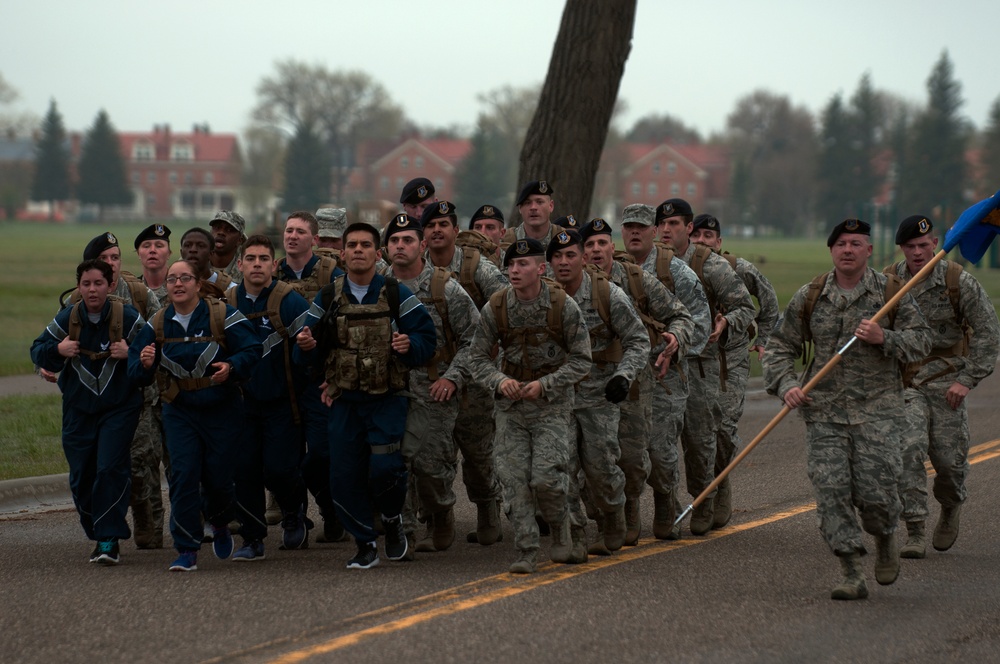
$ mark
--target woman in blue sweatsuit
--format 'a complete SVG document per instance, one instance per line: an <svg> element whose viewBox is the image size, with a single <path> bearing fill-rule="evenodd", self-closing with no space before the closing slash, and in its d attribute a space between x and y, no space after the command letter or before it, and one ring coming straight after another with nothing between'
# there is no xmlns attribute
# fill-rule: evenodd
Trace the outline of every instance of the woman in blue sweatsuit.
<svg viewBox="0 0 1000 664"><path fill-rule="evenodd" d="M237 383L248 379L263 350L251 323L238 310L212 298L202 299L196 266L184 260L171 264L165 281L170 304L155 315L140 332L129 350L129 375L149 384L156 376L161 393L165 439L171 462L170 486L171 514L170 530L179 556L169 569L176 572L197 570L197 555L202 539L202 513L213 528L215 556L225 560L232 554L233 542L227 526L234 516L234 471L242 430L242 397ZM157 328L161 326L162 339L158 341Z"/></svg>

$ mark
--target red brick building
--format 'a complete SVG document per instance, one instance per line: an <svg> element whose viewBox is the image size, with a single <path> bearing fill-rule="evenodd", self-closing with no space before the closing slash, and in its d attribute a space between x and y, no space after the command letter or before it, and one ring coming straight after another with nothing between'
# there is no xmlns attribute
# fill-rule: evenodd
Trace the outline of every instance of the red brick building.
<svg viewBox="0 0 1000 664"><path fill-rule="evenodd" d="M464 139L424 139L415 137L407 139L368 165L365 188L371 198L398 202L401 191L406 182L416 177L426 177L434 183L437 198L444 200L453 198L455 194L455 171L471 150L471 142Z"/></svg>

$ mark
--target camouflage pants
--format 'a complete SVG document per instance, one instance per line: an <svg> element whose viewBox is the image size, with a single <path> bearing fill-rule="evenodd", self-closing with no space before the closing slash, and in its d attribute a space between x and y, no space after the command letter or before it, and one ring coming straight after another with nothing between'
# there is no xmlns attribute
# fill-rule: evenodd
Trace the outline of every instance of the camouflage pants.
<svg viewBox="0 0 1000 664"><path fill-rule="evenodd" d="M896 489L901 466L899 450L900 428L903 424L901 416L891 416L879 421L853 425L807 421L807 460L809 477L813 485L817 505L818 525L825 540L836 556L865 552L855 511L860 514L863 531L876 536L893 533L902 510Z"/></svg>
<svg viewBox="0 0 1000 664"><path fill-rule="evenodd" d="M965 501L967 494L965 482L969 472L968 454L970 442L967 410L965 401L954 411L945 400L945 394L953 380L934 382L905 390L906 401L905 418L902 440L902 471L898 490L903 504L902 518L906 521L924 521L928 515L927 475L924 464L929 457L936 474L933 484L933 495L942 506L953 507Z"/></svg>
<svg viewBox="0 0 1000 664"><path fill-rule="evenodd" d="M416 525L416 512L427 515L446 510L453 506L456 499L453 489L455 470L451 462L454 458L454 445L452 436L458 411L457 401L435 402L410 398L405 431L402 443L402 450L410 475L404 522L407 532L414 532Z"/></svg>
<svg viewBox="0 0 1000 664"><path fill-rule="evenodd" d="M506 512L514 530L516 549L523 551L537 550L539 546L539 530L535 519L536 505L544 518L550 525L560 524L567 518L570 453L568 432L572 430L572 414L567 404L554 405L543 410L533 406L525 407L535 412L526 415L522 410L523 405L519 404L508 410L496 409L495 414L497 433L495 444L497 473L502 487Z"/></svg>
<svg viewBox="0 0 1000 664"><path fill-rule="evenodd" d="M132 484L130 503L133 517L134 535L138 543L158 546L162 544L164 517L161 482L161 465L164 455L164 449L162 415L162 406L158 401L154 406L147 393L130 449L131 460Z"/></svg>
<svg viewBox="0 0 1000 664"><path fill-rule="evenodd" d="M738 426L744 410L746 388L750 370L750 360L748 352L735 350L727 353L727 368L726 391L719 391L718 399L723 419L717 433L717 441L715 475L719 474L735 457L742 443L738 433Z"/></svg>
<svg viewBox="0 0 1000 664"><path fill-rule="evenodd" d="M620 403L620 417L618 435L620 450L619 466L623 472L625 480L625 495L634 499L640 496L651 471L649 451L652 423L653 375L648 365L640 373L637 379L639 386L639 397L634 400L630 397Z"/></svg>
<svg viewBox="0 0 1000 664"><path fill-rule="evenodd" d="M618 438L620 410L617 405L606 402L604 404L574 409L575 435L571 435L571 444L575 444L579 465L583 471L589 496L598 510L606 513L624 505L625 476L618 464L621 453Z"/></svg>
<svg viewBox="0 0 1000 664"><path fill-rule="evenodd" d="M653 424L650 445L651 472L647 482L656 493L670 494L679 484L679 439L683 425L689 389L687 383L676 369L671 368L662 382L653 385ZM674 491L677 514L681 511ZM683 366L685 377L688 370Z"/></svg>
<svg viewBox="0 0 1000 664"><path fill-rule="evenodd" d="M717 433L723 418L718 398L720 381L718 358L700 358L689 360L687 373L689 392L685 410L684 422L681 437L683 447L687 490L693 496L697 496L713 481L716 458Z"/></svg>
<svg viewBox="0 0 1000 664"><path fill-rule="evenodd" d="M500 487L494 462L494 439L495 429L491 410L493 399L491 394L476 384L468 384L465 389L458 407L458 414L454 429L454 439L455 445L462 455L462 475L469 500L474 503L482 503L500 498ZM457 463L453 454L452 467Z"/></svg>

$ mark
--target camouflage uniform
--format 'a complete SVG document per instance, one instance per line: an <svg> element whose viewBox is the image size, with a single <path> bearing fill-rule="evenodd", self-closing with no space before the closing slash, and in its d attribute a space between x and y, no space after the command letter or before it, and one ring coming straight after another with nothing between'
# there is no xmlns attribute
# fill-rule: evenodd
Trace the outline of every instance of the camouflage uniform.
<svg viewBox="0 0 1000 664"><path fill-rule="evenodd" d="M945 400L945 393L955 381L971 389L993 372L1000 346L1000 327L989 296L971 274L963 270L959 278L959 310L963 319L967 320L973 331L966 356L950 356L926 360L905 390L906 412L902 459L903 468L899 484L900 497L903 504L902 518L908 522L923 522L928 515L927 476L924 463L929 455L936 474L933 489L935 497L943 507L958 507L967 497L965 482L969 470L968 455L970 441L966 403L953 410ZM947 354L964 335L947 292L945 277L949 261L941 260L925 280L913 287L911 291L927 320L932 334L932 352ZM901 260L895 273L905 281L911 278L905 262Z"/></svg>
<svg viewBox="0 0 1000 664"><path fill-rule="evenodd" d="M467 380L467 365L469 348L479 317L479 313L470 297L454 279L449 278L444 288L448 325L457 345L454 357L448 363L435 356L434 369L437 377L448 379L457 385L455 397L443 402L432 400L429 389L436 379L429 376L427 367L413 368L409 373L410 406L406 430L403 440L403 454L412 472L420 506L430 515L451 509L456 499L452 488L455 477L453 432L459 409L459 395ZM423 303L434 323L437 335L436 353L441 353L449 336L431 294L431 285L436 269L426 262L422 271L415 279L401 280ZM404 511L405 530L412 534L415 523L413 510L408 509ZM387 276L395 276L391 266L387 272Z"/></svg>
<svg viewBox="0 0 1000 664"><path fill-rule="evenodd" d="M876 346L856 341L840 363L808 394L813 401L798 408L806 423L808 472L816 497L819 529L832 551L840 557L866 553L853 509L857 508L865 531L879 538L893 534L901 511L896 485L901 468L900 441L904 402L899 363L924 357L930 349L930 331L913 297L907 294L899 303L893 327L887 330L888 316L880 320L885 336L884 344ZM850 340L860 321L871 316L884 305L886 277L869 268L853 291L842 291L831 273L816 302L809 322L815 346L815 359L802 383L807 382ZM802 314L809 286L805 285L793 296L766 348L763 365L767 391L782 398L791 388L801 386L794 365L804 346Z"/></svg>
<svg viewBox="0 0 1000 664"><path fill-rule="evenodd" d="M537 400L510 401L497 392L501 383L510 377L496 367L491 356L494 345L502 340L491 305L484 306L471 349L470 362L472 377L491 394L497 395L495 404L497 473L502 485L506 511L514 527L516 548L522 553L533 554L539 549L539 530L535 518L536 499L540 511L555 533L568 533L568 469L570 450L566 433L571 428L575 386L589 371L591 363L589 335L580 310L572 298L566 297L562 313L562 329L564 348L548 335L536 345L511 343L504 348L505 363L519 369L535 368L552 371L538 378L543 388L543 395ZM548 312L551 307L549 289L554 287L543 281L539 297L529 302L519 302L512 288L504 292L510 331L528 327L546 328Z"/></svg>
<svg viewBox="0 0 1000 664"><path fill-rule="evenodd" d="M518 240L524 239L528 237L525 231L523 223L509 230L502 241L512 244ZM561 227L553 223L550 223L549 229L545 236L538 240L545 250L554 236L560 232ZM546 268L544 276L548 278L554 278L554 274L550 264L546 262ZM501 264L503 264L503 256L506 250L504 247L501 247Z"/></svg>

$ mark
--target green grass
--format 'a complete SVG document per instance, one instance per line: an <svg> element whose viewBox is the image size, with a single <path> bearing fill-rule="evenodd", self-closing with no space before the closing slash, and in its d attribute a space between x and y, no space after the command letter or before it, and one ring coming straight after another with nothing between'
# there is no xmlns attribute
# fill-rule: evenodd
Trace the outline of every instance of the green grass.
<svg viewBox="0 0 1000 664"><path fill-rule="evenodd" d="M18 478L64 473L69 472L61 444L62 413L60 395L42 395L22 396L0 397L0 421L4 422L0 430L0 481Z"/></svg>

